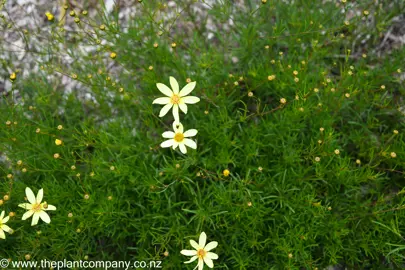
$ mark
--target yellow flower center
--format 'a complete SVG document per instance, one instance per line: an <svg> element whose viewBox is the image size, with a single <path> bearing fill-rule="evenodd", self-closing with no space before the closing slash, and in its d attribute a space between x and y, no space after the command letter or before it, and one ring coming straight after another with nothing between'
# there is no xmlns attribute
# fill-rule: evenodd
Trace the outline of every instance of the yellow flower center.
<svg viewBox="0 0 405 270"><path fill-rule="evenodd" d="M184 138L184 137L183 133L176 133L174 137L174 140L178 142L182 142Z"/></svg>
<svg viewBox="0 0 405 270"><path fill-rule="evenodd" d="M202 259L206 256L207 252L203 249L199 249L197 253L197 256L201 259Z"/></svg>
<svg viewBox="0 0 405 270"><path fill-rule="evenodd" d="M180 100L180 97L178 95L174 94L171 98L171 103L174 104L179 104Z"/></svg>
<svg viewBox="0 0 405 270"><path fill-rule="evenodd" d="M38 212L42 210L41 204L34 204L32 208L32 209L34 212Z"/></svg>

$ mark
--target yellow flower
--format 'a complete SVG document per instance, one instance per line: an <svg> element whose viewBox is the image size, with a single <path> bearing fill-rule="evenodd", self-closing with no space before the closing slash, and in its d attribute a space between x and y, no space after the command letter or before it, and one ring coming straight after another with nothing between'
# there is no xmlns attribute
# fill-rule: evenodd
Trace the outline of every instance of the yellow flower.
<svg viewBox="0 0 405 270"><path fill-rule="evenodd" d="M170 139L163 142L159 145L163 148L171 147L174 149L176 149L178 145L180 150L183 154L187 153L186 145L187 146L191 148L196 150L197 146L195 142L187 137L192 137L196 135L198 131L195 129L191 129L184 132L183 126L181 123L175 122L174 121L173 126L174 132L170 131L167 131L162 134L162 137Z"/></svg>
<svg viewBox="0 0 405 270"><path fill-rule="evenodd" d="M159 114L159 118L165 116L170 109L173 108L172 112L175 120L175 122L180 122L179 115L179 108L186 114L188 109L186 104L194 104L200 101L199 97L191 96L186 96L192 92L196 85L196 82L191 82L184 86L180 92L179 89L179 85L176 79L170 76L170 84L172 89L165 85L161 83L156 84L157 88L167 97L156 98L153 102L153 104L158 104L165 105L161 110Z"/></svg>
<svg viewBox="0 0 405 270"><path fill-rule="evenodd" d="M223 170L223 174L226 178L227 177L230 175L230 171L228 169L224 169L226 170Z"/></svg>
<svg viewBox="0 0 405 270"><path fill-rule="evenodd" d="M43 189L39 189L37 196L35 196L32 190L28 187L26 187L25 191L27 199L28 199L29 203L23 203L18 205L18 206L27 210L29 210L22 216L22 220L25 220L32 216L32 220L31 225L32 226L36 225L40 217L44 222L49 224L51 220L49 216L45 211L54 210L56 210L56 206L50 205L45 202L41 203L43 198Z"/></svg>
<svg viewBox="0 0 405 270"><path fill-rule="evenodd" d="M198 270L202 270L204 266L204 262L209 268L214 268L213 261L214 260L218 259L218 255L216 253L210 252L210 251L218 246L218 242L214 241L210 242L211 243L206 244L206 239L207 237L204 231L200 235L198 243L193 240L190 240L190 245L196 250L182 250L180 253L183 255L188 256L192 256L190 260L185 262L186 263L190 263L198 259L198 263L196 269L198 266Z"/></svg>
<svg viewBox="0 0 405 270"><path fill-rule="evenodd" d="M9 216L4 217L5 215L5 211L2 211L0 217L0 237L1 239L5 239L6 237L4 232L6 232L11 233L9 232L13 230L12 229L6 225L4 224L8 222L9 218Z"/></svg>
<svg viewBox="0 0 405 270"><path fill-rule="evenodd" d="M62 141L58 139L56 139L55 142L55 144L59 146L60 145L62 144Z"/></svg>

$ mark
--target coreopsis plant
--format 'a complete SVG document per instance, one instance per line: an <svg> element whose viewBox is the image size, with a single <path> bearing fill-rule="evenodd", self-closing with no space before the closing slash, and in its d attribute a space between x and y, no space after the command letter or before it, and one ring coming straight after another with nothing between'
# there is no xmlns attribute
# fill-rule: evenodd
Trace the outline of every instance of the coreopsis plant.
<svg viewBox="0 0 405 270"><path fill-rule="evenodd" d="M204 262L209 268L214 268L213 260L214 260L218 259L218 255L216 253L210 252L213 249L217 247L218 243L218 242L214 241L210 242L211 243L206 244L207 237L204 231L200 235L198 243L193 240L190 240L190 245L196 250L182 250L180 253L186 256L192 256L190 260L185 262L186 263L190 263L198 259L198 263L196 267L194 268L195 270L198 266L198 270L202 270L204 266Z"/></svg>
<svg viewBox="0 0 405 270"><path fill-rule="evenodd" d="M196 82L190 82L179 91L179 85L177 81L174 77L170 76L170 81L171 89L167 86L161 83L156 84L157 88L167 97L156 98L153 102L153 104L160 104L165 106L160 110L159 117L165 116L170 109L173 108L172 112L175 120L175 122L180 122L179 113L179 107L186 115L188 109L186 104L194 104L200 101L199 97L191 96L186 96L193 91L196 85Z"/></svg>
<svg viewBox="0 0 405 270"><path fill-rule="evenodd" d="M191 129L184 132L184 129L182 124L178 122L174 122L173 124L173 128L174 132L172 131L167 131L162 134L162 135L165 139L166 138L170 139L163 142L159 145L163 148L171 147L176 150L177 146L183 154L187 154L187 150L186 146L191 147L189 148L196 149L197 147L196 142L188 138L194 136L199 132L195 129Z"/></svg>
<svg viewBox="0 0 405 270"><path fill-rule="evenodd" d="M9 219L9 216L4 217L5 215L5 211L2 211L0 217L0 237L1 239L5 239L6 237L4 232L6 232L11 233L9 232L13 230L8 226L4 224L7 223Z"/></svg>
<svg viewBox="0 0 405 270"><path fill-rule="evenodd" d="M51 221L49 215L44 211L52 210L56 210L56 207L52 205L47 204L47 202L42 203L43 195L43 189L39 189L37 196L35 196L32 190L28 187L26 187L25 191L27 199L30 203L23 203L18 205L18 206L27 210L29 210L22 216L22 220L26 220L32 216L32 220L31 225L33 226L37 224L40 217L45 223L50 223Z"/></svg>

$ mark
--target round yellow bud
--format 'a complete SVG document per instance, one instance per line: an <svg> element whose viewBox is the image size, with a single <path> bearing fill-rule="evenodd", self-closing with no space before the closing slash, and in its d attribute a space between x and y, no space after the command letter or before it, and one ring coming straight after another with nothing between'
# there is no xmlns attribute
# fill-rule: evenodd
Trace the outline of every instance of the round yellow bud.
<svg viewBox="0 0 405 270"><path fill-rule="evenodd" d="M10 78L11 82L12 81L16 80L16 73L12 73L9 78Z"/></svg>
<svg viewBox="0 0 405 270"><path fill-rule="evenodd" d="M54 19L54 15L49 12L46 12L45 14L48 20L49 21L53 21Z"/></svg>

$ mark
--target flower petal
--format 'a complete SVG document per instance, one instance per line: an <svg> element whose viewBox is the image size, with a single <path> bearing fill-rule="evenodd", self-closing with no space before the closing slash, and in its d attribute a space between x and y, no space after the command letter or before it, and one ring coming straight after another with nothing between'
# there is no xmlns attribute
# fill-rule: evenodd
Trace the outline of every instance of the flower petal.
<svg viewBox="0 0 405 270"><path fill-rule="evenodd" d="M194 136L199 132L195 129L189 129L191 130L186 130L188 131L184 132L183 136L184 134L184 137L192 137Z"/></svg>
<svg viewBox="0 0 405 270"><path fill-rule="evenodd" d="M152 104L159 104L163 105L171 103L170 102L170 98L168 97L160 97L162 98L158 98L153 101Z"/></svg>
<svg viewBox="0 0 405 270"><path fill-rule="evenodd" d="M179 145L180 151L184 154L188 153L187 152L187 149L185 145L182 143L180 144Z"/></svg>
<svg viewBox="0 0 405 270"><path fill-rule="evenodd" d="M8 222L10 217L8 216L4 218L1 222L3 224L7 223Z"/></svg>
<svg viewBox="0 0 405 270"><path fill-rule="evenodd" d="M44 209L48 211L49 210L53 211L56 210L56 207L52 205L48 205L48 208Z"/></svg>
<svg viewBox="0 0 405 270"><path fill-rule="evenodd" d="M203 232L200 234L199 241L199 246L203 248L205 247L207 237L205 232Z"/></svg>
<svg viewBox="0 0 405 270"><path fill-rule="evenodd" d="M184 144L189 147L193 149L196 149L197 147L196 143L192 140L190 139L185 138L183 141Z"/></svg>
<svg viewBox="0 0 405 270"><path fill-rule="evenodd" d="M171 131L167 131L163 133L162 136L164 138L172 138L170 139L174 138L175 134L175 133Z"/></svg>
<svg viewBox="0 0 405 270"><path fill-rule="evenodd" d="M196 241L192 240L190 240L190 244L194 249L199 250L201 248L203 248L199 246Z"/></svg>
<svg viewBox="0 0 405 270"><path fill-rule="evenodd" d="M182 100L184 103L190 104L194 104L200 101L200 98L193 96L186 96L188 97L183 97Z"/></svg>
<svg viewBox="0 0 405 270"><path fill-rule="evenodd" d="M172 139L168 140L167 140L161 143L160 146L160 147L165 148L173 146L174 142L174 140Z"/></svg>
<svg viewBox="0 0 405 270"><path fill-rule="evenodd" d="M28 187L26 187L25 192L28 200L31 204L35 204L36 202L36 198L32 190Z"/></svg>
<svg viewBox="0 0 405 270"><path fill-rule="evenodd" d="M203 270L204 264L204 263L203 259L199 259L198 266L198 270Z"/></svg>
<svg viewBox="0 0 405 270"><path fill-rule="evenodd" d="M49 216L45 211L41 211L39 214L39 216L44 222L49 224L51 221Z"/></svg>
<svg viewBox="0 0 405 270"><path fill-rule="evenodd" d="M160 110L159 117L162 117L166 115L169 110L170 110L173 105L170 103L168 104L167 104Z"/></svg>
<svg viewBox="0 0 405 270"><path fill-rule="evenodd" d="M41 188L38 192L36 197L36 201L37 203L41 203L41 202L43 198L43 189Z"/></svg>
<svg viewBox="0 0 405 270"><path fill-rule="evenodd" d="M193 256L197 255L197 250L182 250L180 253L186 256Z"/></svg>
<svg viewBox="0 0 405 270"><path fill-rule="evenodd" d="M0 229L0 237L1 239L5 239L6 237L4 231Z"/></svg>
<svg viewBox="0 0 405 270"><path fill-rule="evenodd" d="M2 220L5 214L5 211L3 210L0 215L0 220Z"/></svg>
<svg viewBox="0 0 405 270"><path fill-rule="evenodd" d="M173 107L173 114L175 122L180 122L179 115L179 108L178 104L174 104Z"/></svg>
<svg viewBox="0 0 405 270"><path fill-rule="evenodd" d="M38 214L37 212L33 214L33 216L31 226L37 225L39 218L40 214L39 216L39 212Z"/></svg>
<svg viewBox="0 0 405 270"><path fill-rule="evenodd" d="M206 263L209 268L213 268L214 267L213 262L211 259L206 256L204 258L204 262Z"/></svg>
<svg viewBox="0 0 405 270"><path fill-rule="evenodd" d="M196 82L192 82L188 83L186 86L185 85L182 89L179 94L180 97L182 97L186 96L191 92L193 91L196 85Z"/></svg>
<svg viewBox="0 0 405 270"><path fill-rule="evenodd" d="M179 85L177 81L174 77L170 76L170 84L172 88L173 92L173 93L177 95L179 92Z"/></svg>
<svg viewBox="0 0 405 270"><path fill-rule="evenodd" d="M156 85L160 92L161 92L165 95L169 97L172 97L173 96L173 92L170 88L165 85L161 83L157 83Z"/></svg>
<svg viewBox="0 0 405 270"><path fill-rule="evenodd" d="M173 129L175 133L183 133L184 129L183 125L179 122L175 121L173 123Z"/></svg>
<svg viewBox="0 0 405 270"><path fill-rule="evenodd" d="M183 103L181 103L180 102L179 107L181 110L182 111L186 114L187 114L187 105Z"/></svg>
<svg viewBox="0 0 405 270"><path fill-rule="evenodd" d="M193 256L189 261L183 262L186 263L190 263L194 261L199 257L197 256Z"/></svg>
<svg viewBox="0 0 405 270"><path fill-rule="evenodd" d="M3 224L0 229L5 231L6 232L10 232L11 230L12 229L8 226Z"/></svg>
<svg viewBox="0 0 405 270"><path fill-rule="evenodd" d="M32 204L26 203L22 203L18 205L20 207L25 209L26 210L31 210L32 208Z"/></svg>
<svg viewBox="0 0 405 270"><path fill-rule="evenodd" d="M218 255L215 253L211 252L207 252L206 255L207 258L212 259L218 259Z"/></svg>
<svg viewBox="0 0 405 270"><path fill-rule="evenodd" d="M30 210L25 213L24 214L22 217L22 220L25 220L32 216L34 213L34 211L32 210Z"/></svg>
<svg viewBox="0 0 405 270"><path fill-rule="evenodd" d="M214 241L213 241L209 243L204 247L204 250L208 252L209 251L217 247L218 246L218 242Z"/></svg>
<svg viewBox="0 0 405 270"><path fill-rule="evenodd" d="M173 151L174 150L179 146L179 143L176 141L174 141L174 143L172 147Z"/></svg>

